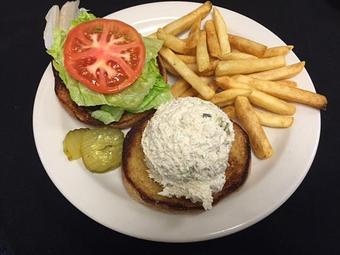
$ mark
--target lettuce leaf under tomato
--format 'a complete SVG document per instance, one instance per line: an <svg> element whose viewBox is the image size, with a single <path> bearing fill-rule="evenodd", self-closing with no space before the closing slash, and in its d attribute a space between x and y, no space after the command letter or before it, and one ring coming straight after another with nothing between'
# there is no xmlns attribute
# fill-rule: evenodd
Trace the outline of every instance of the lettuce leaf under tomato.
<svg viewBox="0 0 340 255"><path fill-rule="evenodd" d="M77 18L72 21L71 20L71 24L70 29L80 24L91 20L96 19L96 16L93 14L84 9L81 9Z"/></svg>
<svg viewBox="0 0 340 255"><path fill-rule="evenodd" d="M125 110L119 107L115 107L107 105L102 105L99 110L93 111L91 114L92 117L103 122L104 124L108 124L115 121L119 121L123 114L124 114Z"/></svg>
<svg viewBox="0 0 340 255"><path fill-rule="evenodd" d="M60 78L62 79L70 93L70 96L75 103L81 106L96 106L101 105L100 109L93 112L91 116L107 124L114 121L118 121L125 110L134 113L141 112L157 107L163 103L169 101L172 97L169 85L165 82L158 69L156 58L162 46L163 42L157 39L143 38L146 51L146 61L142 72L140 76L134 83L126 89L116 94L105 95L91 90L78 81L73 79L67 72L64 66L63 51L63 45L66 38L67 32L60 30L54 31L54 39L52 47L47 52L54 58L53 63L54 68L58 71ZM77 18L71 22L71 27L96 18L94 15L84 10L82 10Z"/></svg>

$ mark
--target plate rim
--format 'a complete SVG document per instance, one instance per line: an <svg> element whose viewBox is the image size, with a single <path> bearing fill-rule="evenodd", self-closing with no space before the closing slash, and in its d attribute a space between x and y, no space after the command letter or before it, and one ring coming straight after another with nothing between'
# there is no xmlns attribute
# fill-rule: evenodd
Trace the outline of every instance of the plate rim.
<svg viewBox="0 0 340 255"><path fill-rule="evenodd" d="M304 170L299 179L294 186L290 186L290 190L286 194L276 205L272 206L272 209L261 215L253 218L242 224L237 226L212 233L208 233L200 237L181 239L181 238L174 240L166 240L162 238L156 238L145 235L137 235L128 231L124 231L124 229L116 229L92 215L89 215L87 211L80 209L77 201L74 201L72 197L64 192L61 187L57 186L53 178L53 177L47 169L43 157L43 153L40 149L37 143L38 135L35 128L37 120L36 110L37 98L42 89L41 84L46 73L51 67L51 63L49 63L44 72L40 80L38 88L35 95L33 107L32 122L33 132L35 145L41 162L45 171L54 185L69 202L81 212L96 222L110 229L123 234L146 240L164 242L195 242L213 239L229 235L247 228L259 222L275 211L287 201L297 189L305 178L314 160L319 145L321 130L321 115L319 110L318 114L318 118L316 119L317 137L315 145L312 154L308 156L308 161ZM164 3L171 4L193 4L200 5L196 2L184 1L166 1L164 2L156 2L137 5L126 8L109 14L110 15L116 14L117 12L126 11L132 8L138 8L148 6L164 4ZM228 9L224 7L213 5L215 7L221 8L234 13L248 19L249 21L253 22L265 29L280 40L283 41L277 35L258 22L240 13ZM311 82L315 91L315 86L311 80ZM311 79L308 72L307 73L308 77Z"/></svg>

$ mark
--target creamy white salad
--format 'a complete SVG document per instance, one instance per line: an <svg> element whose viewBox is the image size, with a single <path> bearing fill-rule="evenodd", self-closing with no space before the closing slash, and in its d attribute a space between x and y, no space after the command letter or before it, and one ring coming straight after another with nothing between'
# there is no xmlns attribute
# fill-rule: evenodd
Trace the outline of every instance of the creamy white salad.
<svg viewBox="0 0 340 255"><path fill-rule="evenodd" d="M157 111L147 125L142 136L142 146L145 157L145 161L148 168L149 176L163 187L160 195L171 197L184 197L194 202L202 202L204 209L211 209L213 201L213 194L222 190L225 183L225 174L228 164L228 157L234 138L234 132L232 123L224 112L211 102L205 101L198 98L188 97L175 100L160 106Z"/></svg>

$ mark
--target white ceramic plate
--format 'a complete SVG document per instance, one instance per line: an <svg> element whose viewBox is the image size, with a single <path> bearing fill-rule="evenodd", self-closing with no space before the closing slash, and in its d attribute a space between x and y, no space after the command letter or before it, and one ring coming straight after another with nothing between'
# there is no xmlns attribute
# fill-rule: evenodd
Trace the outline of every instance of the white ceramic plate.
<svg viewBox="0 0 340 255"><path fill-rule="evenodd" d="M52 181L64 196L77 208L94 220L116 231L132 236L144 239L169 242L187 242L211 239L227 235L241 230L252 225L267 216L285 202L296 189L302 181L310 167L317 149L320 131L320 116L319 111L308 107L298 105L293 126L288 129L265 129L275 151L273 158L262 161L257 159L253 156L250 175L245 184L236 192L221 201L209 211L192 213L165 213L151 209L131 199L122 184L120 169L106 174L92 174L84 168L81 161L69 162L63 153L62 142L67 132L72 129L83 127L81 123L70 117L60 105L54 93L54 78L49 64L42 78L38 88L34 104L33 121L34 136L38 153L45 169ZM145 35L155 31L159 27L191 11L200 4L190 2L163 2L140 5L119 11L108 16L109 18L120 19L132 25ZM271 46L284 45L283 41L270 31L256 22L244 16L229 10L220 8L221 12L225 18L231 33L235 33ZM301 88L314 91L314 86L307 72L303 70L295 79ZM294 63L300 60L291 52L287 57L288 63Z"/></svg>

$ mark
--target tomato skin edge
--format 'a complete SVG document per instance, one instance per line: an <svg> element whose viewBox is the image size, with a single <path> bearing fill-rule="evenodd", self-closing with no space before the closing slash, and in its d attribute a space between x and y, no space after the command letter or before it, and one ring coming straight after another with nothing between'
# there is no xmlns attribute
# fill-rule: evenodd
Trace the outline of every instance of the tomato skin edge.
<svg viewBox="0 0 340 255"><path fill-rule="evenodd" d="M80 24L69 31L64 43L64 65L67 72L71 77L95 92L103 94L114 94L118 93L132 85L141 75L145 63L146 51L142 37L135 28L119 20L103 19L95 19ZM138 61L134 69L130 66L129 75L124 74L126 78L120 83L112 85L106 83L106 84L91 81L86 77L80 74L78 69L75 66L78 59L74 58L74 49L72 49L75 40L84 35L80 34L86 29L90 29L92 24L94 28L98 23L103 26L111 26L116 29L117 26L120 33L122 30L122 35L133 39L132 43L136 44L132 49L133 53L137 48L138 57ZM96 70L96 79L99 76ZM119 61L125 61L122 57ZM109 74L106 73L106 79ZM111 36L113 38L113 31ZM104 75L101 72L100 75Z"/></svg>

